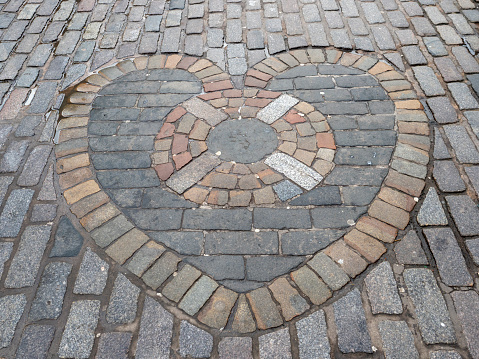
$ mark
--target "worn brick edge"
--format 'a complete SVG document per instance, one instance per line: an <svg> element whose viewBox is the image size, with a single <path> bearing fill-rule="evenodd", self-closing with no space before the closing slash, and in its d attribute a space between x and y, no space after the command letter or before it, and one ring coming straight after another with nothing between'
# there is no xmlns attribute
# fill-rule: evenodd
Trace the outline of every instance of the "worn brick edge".
<svg viewBox="0 0 479 359"><path fill-rule="evenodd" d="M153 241L145 234L131 225L125 233L106 245L100 245L112 259L122 265L142 247L158 247L158 255L149 268L158 267L164 274L164 278L150 278L137 274L149 287L162 293L167 292L168 286L183 285L183 295L179 298L169 298L189 315L210 328L223 329L229 322L234 332L248 333L280 326L308 310L311 306L306 304L298 311L292 310L290 302L293 297L307 298L310 304L320 305L333 296L332 292L340 289L366 269L368 265L376 262L386 251L385 243L395 242L399 230L403 230L409 222L409 214L416 202L414 198L420 196L425 184L424 178L416 178L401 172L401 165L397 171L390 167L388 174L378 194L369 207L368 213L360 218L349 233L315 255L303 266L290 274L274 279L268 287L263 287L244 294L239 294L219 285L215 281L187 264L177 273L180 257ZM170 56L160 55L123 60L112 66L102 69L83 80L65 100L58 128L60 132L56 147L57 171L64 198L87 232L99 243L100 226L113 219L128 223L127 219L111 202L106 193L102 191L91 170L88 152L87 126L92 102L98 92L116 78L133 71L160 68L185 70L197 76L203 83L206 100L209 93L233 88L230 77L209 60L175 54ZM428 152L429 147L429 127L424 113L410 82L390 65L368 56L344 52L334 49L313 49L293 50L265 59L248 71L245 80L245 87L265 88L271 78L293 67L308 64L328 63L356 67L375 77L395 104L398 139L408 150L400 154L394 153L391 166L396 161L426 168L426 164L411 163L407 154L416 151ZM194 310L187 306L189 300L196 297L196 302Z"/></svg>

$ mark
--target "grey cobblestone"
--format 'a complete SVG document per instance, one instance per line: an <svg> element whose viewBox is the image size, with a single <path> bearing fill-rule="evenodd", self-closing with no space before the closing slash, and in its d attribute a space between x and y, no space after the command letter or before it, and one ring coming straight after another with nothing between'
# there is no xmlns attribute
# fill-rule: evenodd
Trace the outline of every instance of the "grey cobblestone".
<svg viewBox="0 0 479 359"><path fill-rule="evenodd" d="M261 358L270 359L291 359L291 346L289 333L287 328L271 333L267 334L259 337L259 350Z"/></svg>
<svg viewBox="0 0 479 359"><path fill-rule="evenodd" d="M24 331L19 345L16 354L17 359L32 357L43 359L47 358L48 352L52 341L54 336L55 327L50 325L29 325Z"/></svg>
<svg viewBox="0 0 479 359"><path fill-rule="evenodd" d="M116 278L107 311L106 318L109 323L122 324L130 323L135 319L137 310L137 302L140 291L140 289L132 284L124 275L120 274Z"/></svg>
<svg viewBox="0 0 479 359"><path fill-rule="evenodd" d="M92 294L101 295L105 287L108 276L109 265L98 257L95 253L92 252L88 247L83 257L83 258L73 291L75 294Z"/></svg>
<svg viewBox="0 0 479 359"><path fill-rule="evenodd" d="M3 296L0 300L0 348L4 348L9 346L14 336L16 326L20 319L23 313L27 300L24 294L18 294L16 295L11 295Z"/></svg>
<svg viewBox="0 0 479 359"><path fill-rule="evenodd" d="M181 321L180 330L180 339L179 337L180 345L180 355L185 356L189 355L194 358L198 358L209 357L213 346L213 337L207 332L196 327L189 323L185 321Z"/></svg>

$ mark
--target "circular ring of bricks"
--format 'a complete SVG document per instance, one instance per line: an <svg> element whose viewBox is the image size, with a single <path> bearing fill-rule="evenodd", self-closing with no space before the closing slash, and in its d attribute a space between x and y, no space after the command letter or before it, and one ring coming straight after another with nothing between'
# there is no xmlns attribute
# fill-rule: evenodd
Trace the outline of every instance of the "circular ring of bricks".
<svg viewBox="0 0 479 359"><path fill-rule="evenodd" d="M205 100L217 91L233 88L228 75L208 60L178 55L142 57L122 61L113 66L101 70L79 83L65 100L58 128L60 132L56 149L57 171L64 198L85 229L112 260L122 265L143 280L146 286L156 290L168 305L174 305L191 317L192 322L221 330L228 324L227 332L242 334L277 327L327 302L339 290L381 258L390 243L395 241L399 231L404 229L409 221L409 214L425 185L423 175L411 176L408 168L412 167L421 173L426 171L426 164L413 162L415 152L427 153L429 146L429 129L427 120L411 84L392 67L371 57L334 50L309 49L292 51L262 60L246 73L245 87L264 89L271 78L291 69L309 64L337 64L361 70L376 78L395 105L397 132L401 151L395 150L387 176L365 215L361 216L345 235L317 253L304 264L292 272L274 279L267 285L244 294L232 291L189 265L179 267L182 257L152 240L123 215L97 181L88 150L88 124L93 102L99 91L115 79L138 70L151 69L179 69L187 71L202 81ZM136 253L147 254L149 271L137 271L139 264L133 265Z"/></svg>

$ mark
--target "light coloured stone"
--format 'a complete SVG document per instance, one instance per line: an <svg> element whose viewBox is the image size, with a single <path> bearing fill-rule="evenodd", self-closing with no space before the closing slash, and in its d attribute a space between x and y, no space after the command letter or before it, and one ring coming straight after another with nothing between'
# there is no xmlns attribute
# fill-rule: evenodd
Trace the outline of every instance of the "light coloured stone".
<svg viewBox="0 0 479 359"><path fill-rule="evenodd" d="M266 158L265 163L277 171L281 173L300 186L308 190L310 190L320 183L323 178L319 173L308 167L299 161L283 153L276 153Z"/></svg>
<svg viewBox="0 0 479 359"><path fill-rule="evenodd" d="M213 126L217 125L228 117L226 114L216 109L212 106L196 97L195 97L183 103L183 107L189 112L195 116L206 121L209 125Z"/></svg>
<svg viewBox="0 0 479 359"><path fill-rule="evenodd" d="M284 94L277 99L269 104L264 108L259 111L257 115L257 118L266 123L271 124L277 120L299 102L298 100L288 95Z"/></svg>

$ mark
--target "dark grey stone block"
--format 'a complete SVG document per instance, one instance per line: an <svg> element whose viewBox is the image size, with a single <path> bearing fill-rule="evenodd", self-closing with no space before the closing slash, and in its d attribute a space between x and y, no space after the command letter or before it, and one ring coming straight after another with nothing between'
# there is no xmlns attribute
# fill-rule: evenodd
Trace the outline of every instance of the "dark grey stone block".
<svg viewBox="0 0 479 359"><path fill-rule="evenodd" d="M465 195L459 195L457 196L447 196L446 199L448 205L452 216L461 235L468 236L479 235L479 209L469 196Z"/></svg>
<svg viewBox="0 0 479 359"><path fill-rule="evenodd" d="M160 185L160 181L153 169L140 169L136 170L112 170L97 172L97 176L98 180L104 188L133 188L152 187L156 187Z"/></svg>
<svg viewBox="0 0 479 359"><path fill-rule="evenodd" d="M342 192L343 200L345 205L358 206L364 206L370 204L378 192L380 187L358 186L348 186L342 188Z"/></svg>
<svg viewBox="0 0 479 359"><path fill-rule="evenodd" d="M342 230L323 229L325 230L299 231L291 231L281 235L281 245L282 253L286 255L311 255L326 247L339 238L346 232Z"/></svg>
<svg viewBox="0 0 479 359"><path fill-rule="evenodd" d="M383 168L373 167L369 167L361 168L345 166L336 166L326 179L324 183L330 185L363 185L380 186L382 183L387 173L387 169Z"/></svg>
<svg viewBox="0 0 479 359"><path fill-rule="evenodd" d="M202 271L212 276L216 280L237 279L235 280L245 279L245 271L244 260L242 256L227 256L221 255L219 256L190 256L185 258L184 261L196 267Z"/></svg>
<svg viewBox="0 0 479 359"><path fill-rule="evenodd" d="M311 218L308 210L300 209L290 209L292 210L284 209L260 208L255 208L253 212L254 214L254 228L272 228L277 229L300 228L311 228Z"/></svg>
<svg viewBox="0 0 479 359"><path fill-rule="evenodd" d="M354 222L364 213L366 212L367 208L365 207L333 207L316 208L311 210L311 215L313 222L315 228L322 228L326 229L333 228L346 228L350 226L349 222L353 221Z"/></svg>
<svg viewBox="0 0 479 359"><path fill-rule="evenodd" d="M177 209L128 209L124 211L133 221L139 228L146 230L158 230L162 231L167 230L179 229L181 225L181 221L183 210Z"/></svg>
<svg viewBox="0 0 479 359"><path fill-rule="evenodd" d="M319 205L337 205L342 203L341 196L339 191L339 187L333 186L329 186L325 187L318 187L308 192L301 195L290 202L290 204L296 206Z"/></svg>
<svg viewBox="0 0 479 359"><path fill-rule="evenodd" d="M45 359L47 358L48 353L55 331L55 327L50 325L30 325L24 329L21 340L16 353L16 359L30 358Z"/></svg>
<svg viewBox="0 0 479 359"><path fill-rule="evenodd" d="M246 258L246 271L248 280L258 281L262 281L266 282L291 271L298 266L304 261L304 257L292 257L270 256L263 256L259 257L250 257Z"/></svg>
<svg viewBox="0 0 479 359"><path fill-rule="evenodd" d="M183 227L189 229L218 230L224 229L229 230L251 230L252 222L252 213L245 209L232 209L228 210L224 209L197 209L195 210L186 210L183 219Z"/></svg>
<svg viewBox="0 0 479 359"><path fill-rule="evenodd" d="M203 252L203 247L204 237L203 232L197 231L191 231L187 232L150 232L149 234L151 238L157 242L164 244L167 247L172 249L181 254L188 255L199 255Z"/></svg>
<svg viewBox="0 0 479 359"><path fill-rule="evenodd" d="M271 254L279 254L278 236L277 232L210 232L206 234L205 245L205 254L234 254L238 255ZM184 232L188 234L192 232Z"/></svg>
<svg viewBox="0 0 479 359"><path fill-rule="evenodd" d="M54 245L50 254L50 257L74 257L78 255L81 248L83 244L83 237L76 229L72 224L68 217L62 216L60 220L55 236L55 240Z"/></svg>

